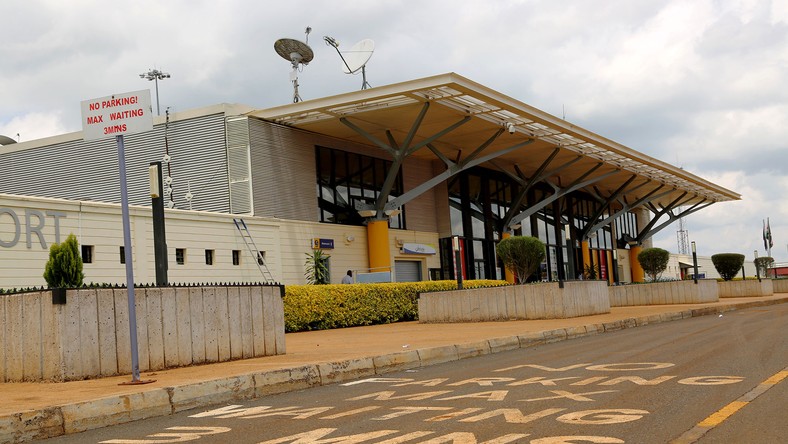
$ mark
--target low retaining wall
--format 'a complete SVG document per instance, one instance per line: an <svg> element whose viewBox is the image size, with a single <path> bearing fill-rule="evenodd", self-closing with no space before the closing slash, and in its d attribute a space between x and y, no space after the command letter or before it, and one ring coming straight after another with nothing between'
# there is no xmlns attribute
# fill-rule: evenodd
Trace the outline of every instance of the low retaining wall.
<svg viewBox="0 0 788 444"><path fill-rule="evenodd" d="M52 304L52 292L46 291L0 296L0 318L5 320L0 331L0 382L49 380L60 381L131 373L131 359L128 317L127 289L81 289L66 291L66 304ZM138 353L140 371L160 370L166 368L281 354L285 353L283 305L280 286L231 286L227 287L191 287L135 288Z"/></svg>
<svg viewBox="0 0 788 444"><path fill-rule="evenodd" d="M788 279L781 278L783 279L774 279L772 280L773 288L773 292L776 293L788 293Z"/></svg>
<svg viewBox="0 0 788 444"><path fill-rule="evenodd" d="M558 282L535 284L424 293L420 294L418 303L419 321L427 323L448 322L468 322L536 319L558 319L606 313L611 312L606 281L571 281L564 283L564 288L559 288Z"/></svg>
<svg viewBox="0 0 788 444"><path fill-rule="evenodd" d="M651 283L614 286L609 287L610 307L617 307L643 305L654 305L683 304L716 302L720 299L717 280L699 280L696 285L691 279L687 281L659 282Z"/></svg>
<svg viewBox="0 0 788 444"><path fill-rule="evenodd" d="M774 294L773 280L769 279L761 279L761 281L756 280L732 281L719 282L719 295L721 298L736 297L753 297L770 296Z"/></svg>

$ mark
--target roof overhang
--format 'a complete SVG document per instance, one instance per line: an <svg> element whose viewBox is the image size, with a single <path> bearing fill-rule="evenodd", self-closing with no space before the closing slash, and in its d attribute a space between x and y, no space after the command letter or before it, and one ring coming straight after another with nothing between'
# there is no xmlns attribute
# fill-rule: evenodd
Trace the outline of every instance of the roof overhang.
<svg viewBox="0 0 788 444"><path fill-rule="evenodd" d="M482 145L488 160L481 165L527 179L538 173L550 156L558 149L546 170L570 164L545 181L560 187L587 176L601 178L583 189L602 200L615 196L612 206L649 205L654 210L734 200L740 199L740 195L681 169L634 150L530 106L454 73L441 75L249 112L250 116L316 133L364 144L374 140L395 144L410 140L410 146L432 139L429 147L422 147L411 153L412 157L434 160L442 157L459 163L467 156L477 156ZM458 125L464 119L468 121Z"/></svg>

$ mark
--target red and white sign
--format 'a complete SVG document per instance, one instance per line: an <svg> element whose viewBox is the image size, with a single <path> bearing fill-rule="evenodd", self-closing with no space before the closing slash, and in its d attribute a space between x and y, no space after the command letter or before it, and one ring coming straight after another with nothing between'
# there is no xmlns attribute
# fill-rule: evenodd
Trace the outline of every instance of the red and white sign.
<svg viewBox="0 0 788 444"><path fill-rule="evenodd" d="M143 90L132 92L94 99L82 101L81 106L83 129L83 139L91 140L126 134L148 131L152 130L152 119L150 90Z"/></svg>

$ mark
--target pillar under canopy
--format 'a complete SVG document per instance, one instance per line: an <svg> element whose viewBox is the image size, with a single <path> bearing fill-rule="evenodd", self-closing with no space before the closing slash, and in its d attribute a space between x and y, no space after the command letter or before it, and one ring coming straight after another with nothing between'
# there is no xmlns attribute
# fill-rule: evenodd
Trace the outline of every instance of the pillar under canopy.
<svg viewBox="0 0 788 444"><path fill-rule="evenodd" d="M642 246L638 245L639 246L631 246L629 254L630 254L630 263L632 278L632 282L645 282L645 274L643 269L637 258L638 254L642 251Z"/></svg>
<svg viewBox="0 0 788 444"><path fill-rule="evenodd" d="M384 219L382 220L370 220L367 225L368 253L370 272L380 272L391 271L391 257L389 235L388 220Z"/></svg>

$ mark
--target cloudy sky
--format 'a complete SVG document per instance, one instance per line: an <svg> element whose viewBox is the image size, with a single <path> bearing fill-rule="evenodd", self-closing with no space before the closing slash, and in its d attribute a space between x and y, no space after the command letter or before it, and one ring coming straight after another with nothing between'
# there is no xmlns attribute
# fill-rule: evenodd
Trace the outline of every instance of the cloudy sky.
<svg viewBox="0 0 788 444"><path fill-rule="evenodd" d="M345 50L364 37L374 39L377 48L366 69L372 87L452 71L639 151L680 167L743 195L741 201L716 204L685 219L686 227L702 255L725 252L763 255L762 220L769 216L775 244L771 255L779 261L788 261L788 98L788 0L571 0L473 1L461 0L359 1L145 0L108 2L95 0L2 0L0 12L0 134L24 141L81 129L80 100L154 87L138 75L154 67L173 75L159 84L161 107L179 111L225 102L264 108L291 102L290 65L273 52L273 41L283 37L305 39L304 28L313 28L308 40L316 56L300 76L300 94L304 100L360 89L361 77L343 74L337 52L323 42L322 36L334 36ZM655 237L655 245L677 252L676 223Z"/></svg>

